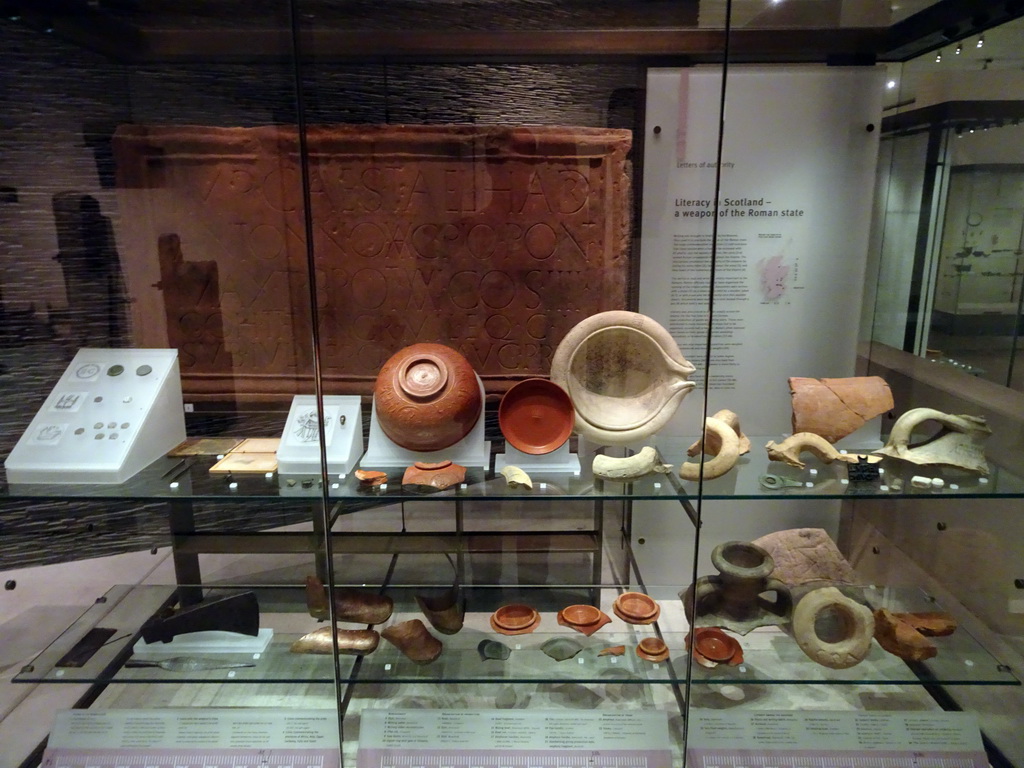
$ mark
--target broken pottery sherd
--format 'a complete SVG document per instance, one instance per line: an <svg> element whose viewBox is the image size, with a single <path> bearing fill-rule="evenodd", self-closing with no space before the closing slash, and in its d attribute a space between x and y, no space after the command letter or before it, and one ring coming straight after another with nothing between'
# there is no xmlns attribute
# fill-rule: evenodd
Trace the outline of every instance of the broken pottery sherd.
<svg viewBox="0 0 1024 768"><path fill-rule="evenodd" d="M834 584L852 584L858 582L853 568L840 551L838 547L826 531L820 528L799 528L772 532L750 542L762 548L773 558L774 566L771 576L790 586L819 581Z"/></svg>
<svg viewBox="0 0 1024 768"><path fill-rule="evenodd" d="M696 384L688 379L696 368L684 358L671 334L654 320L641 314L627 311L607 311L588 317L569 331L555 350L551 365L551 380L568 392L575 409L575 430L599 445L623 445L641 440L659 431L670 419L685 396Z"/></svg>
<svg viewBox="0 0 1024 768"><path fill-rule="evenodd" d="M465 478L466 468L449 460L437 462L416 462L405 470L403 477L402 484L442 490L463 482Z"/></svg>
<svg viewBox="0 0 1024 768"><path fill-rule="evenodd" d="M920 465L943 465L957 467L984 475L989 474L983 443L992 433L983 417L947 414L931 408L914 408L902 414L893 425L886 445L874 453L908 461ZM917 427L929 421L936 421L942 428L938 433L915 444L911 444L912 434Z"/></svg>
<svg viewBox="0 0 1024 768"><path fill-rule="evenodd" d="M354 474L362 487L373 487L381 485L387 482L388 476L385 472L373 470L356 469Z"/></svg>
<svg viewBox="0 0 1024 768"><path fill-rule="evenodd" d="M419 607L433 627L444 634L451 635L460 631L463 627L465 614L465 600L460 591L457 587L451 587L439 595L434 596L426 595L416 595L415 598Z"/></svg>
<svg viewBox="0 0 1024 768"><path fill-rule="evenodd" d="M948 636L958 628L958 621L950 614L943 612L895 612L894 616L908 624L925 636L930 637Z"/></svg>
<svg viewBox="0 0 1024 768"><path fill-rule="evenodd" d="M657 663L669 659L670 653L668 646L661 638L653 637L648 637L640 641L636 648L636 655L648 661Z"/></svg>
<svg viewBox="0 0 1024 768"><path fill-rule="evenodd" d="M666 473L672 470L672 465L661 463L657 450L650 446L645 446L636 455L625 457L613 457L602 454L595 455L592 465L593 476L606 480L624 482L632 481L653 473Z"/></svg>
<svg viewBox="0 0 1024 768"><path fill-rule="evenodd" d="M508 465L501 470L501 474L506 480L507 487L515 489L516 488L524 487L532 490L533 486L532 481L528 474L523 470L516 466Z"/></svg>
<svg viewBox="0 0 1024 768"><path fill-rule="evenodd" d="M874 637L883 649L907 661L922 661L936 656L939 650L926 636L909 622L884 608L874 610Z"/></svg>
<svg viewBox="0 0 1024 768"><path fill-rule="evenodd" d="M626 646L624 645L617 645L604 648L596 655L601 656L620 656L624 654Z"/></svg>
<svg viewBox="0 0 1024 768"><path fill-rule="evenodd" d="M381 636L397 647L406 657L418 664L429 664L438 658L443 650L443 644L427 630L426 626L418 619L412 619L389 626L381 631Z"/></svg>
<svg viewBox="0 0 1024 768"><path fill-rule="evenodd" d="M563 661L571 658L577 655L584 648L581 644L569 638L552 638L541 644L541 650L549 657L557 661Z"/></svg>
<svg viewBox="0 0 1024 768"><path fill-rule="evenodd" d="M685 462L680 466L679 475L682 479L694 481L702 478L706 480L717 478L727 473L737 463L741 450L740 436L729 424L715 417L707 417L705 421L704 438L695 445L704 445L709 452L714 445L718 450L710 460L702 461Z"/></svg>
<svg viewBox="0 0 1024 768"><path fill-rule="evenodd" d="M504 660L508 659L511 653L511 649L505 644L495 640L489 639L483 639L477 646L478 655L482 661L491 660Z"/></svg>
<svg viewBox="0 0 1024 768"><path fill-rule="evenodd" d="M821 436L810 432L801 432L789 436L780 443L769 441L765 447L770 461L779 461L798 468L805 468L805 464L800 457L802 453L809 452L826 464L838 461L855 464L863 459L872 464L881 461L880 457L867 454L858 454L842 453Z"/></svg>
<svg viewBox="0 0 1024 768"><path fill-rule="evenodd" d="M877 376L820 379L789 377L792 407L792 428L794 433L809 432L822 436L831 444L854 432L872 418L891 410L895 406L891 391L885 380Z"/></svg>
<svg viewBox="0 0 1024 768"><path fill-rule="evenodd" d="M365 624L379 624L389 620L393 611L393 600L388 596L345 588L336 588L332 590L334 605L334 620ZM312 617L323 620L330 618L327 591L322 581L316 576L306 576L306 594L307 606Z"/></svg>
<svg viewBox="0 0 1024 768"><path fill-rule="evenodd" d="M741 431L738 415L734 412L727 409L723 409L713 414L712 417L728 425L736 434L739 440L739 451L740 455L748 453L751 446L750 439ZM719 454L722 449L721 439L717 432L707 431L705 437L693 443L687 450L687 455L693 457L703 452L713 456Z"/></svg>
<svg viewBox="0 0 1024 768"><path fill-rule="evenodd" d="M371 653L378 647L380 634L374 630L339 629L330 627L321 627L301 637L291 645L290 651L294 653L323 654L331 654L335 646L339 654L350 655L363 655Z"/></svg>

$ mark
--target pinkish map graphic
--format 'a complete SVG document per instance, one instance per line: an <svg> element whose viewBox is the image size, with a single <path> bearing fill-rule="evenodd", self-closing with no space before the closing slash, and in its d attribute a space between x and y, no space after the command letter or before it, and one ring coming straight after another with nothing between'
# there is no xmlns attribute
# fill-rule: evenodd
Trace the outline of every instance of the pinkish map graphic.
<svg viewBox="0 0 1024 768"><path fill-rule="evenodd" d="M766 300L774 300L783 296L786 288L786 279L790 271L790 266L784 263L782 254L758 261L758 267L760 271L760 281L762 293Z"/></svg>

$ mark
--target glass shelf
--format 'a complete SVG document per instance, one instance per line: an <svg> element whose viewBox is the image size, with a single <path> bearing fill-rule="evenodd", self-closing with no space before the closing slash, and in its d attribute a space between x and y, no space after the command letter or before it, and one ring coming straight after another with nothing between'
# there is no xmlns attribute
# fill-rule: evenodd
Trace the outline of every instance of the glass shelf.
<svg viewBox="0 0 1024 768"><path fill-rule="evenodd" d="M807 467L799 469L777 462L769 462L762 448L753 448L726 475L703 483L703 498L749 500L787 498L819 499L882 498L1024 498L1024 478L990 462L990 475L983 478L956 468L923 467L887 457L879 465L883 473L877 482L854 484L846 482L846 465L836 462L828 466L810 454L802 455ZM164 457L125 482L117 485L73 484L0 484L0 498L35 499L103 498L144 501L290 502L322 499L322 477L309 475L282 476L275 472L254 474L212 474L209 470L217 460L212 455L183 458ZM476 501L533 500L548 498L592 500L615 499L647 500L697 498L699 483L679 480L676 475L654 474L628 484L594 479L585 460L582 474L531 472L534 489L508 488L504 478L479 468L468 468L465 484L442 491L420 492L391 481L384 490L362 488L354 476L328 478L328 497L354 509L404 501L449 501L460 499ZM664 459L678 467L689 441L655 441ZM804 484L800 486L768 490L760 482L766 472ZM918 489L910 483L914 475L943 479L943 488ZM752 437L752 445L761 446L771 438ZM893 480L898 479L901 487L896 491Z"/></svg>
<svg viewBox="0 0 1024 768"><path fill-rule="evenodd" d="M663 610L655 625L630 625L615 617L610 606L619 590L611 587L562 587L550 588L550 595L589 591L613 621L590 637L557 624L556 612L543 603L544 588L531 588L542 617L538 629L525 635L503 636L489 626L490 611L467 611L464 627L452 636L432 631L445 648L433 664L416 665L382 637L376 651L363 657L340 656L339 673L344 682L411 683L580 682L632 684L683 684L690 673L695 684L719 683L761 685L799 684L893 685L936 683L944 685L1021 685L1008 668L991 656L962 627L948 637L933 638L939 655L925 662L910 665L873 643L868 656L857 666L843 670L828 669L809 660L784 628L764 626L738 638L745 654L743 664L707 669L695 664L688 670L687 625L675 587L649 588ZM270 646L260 654L208 654L202 657L227 663L247 661L256 666L180 673L157 668L124 668L142 618L171 598L173 587L117 587L18 674L14 682L193 683L242 684L334 682L334 665L332 656L292 653L289 648L302 634L327 625L303 613L302 590L288 589L295 612L264 612L263 625L276 629ZM869 605L897 610L940 610L919 592L865 587L861 595ZM80 667L62 667L57 664L87 631L97 626L116 628L115 636ZM642 638L660 635L670 649L670 660L655 664L637 657L634 649ZM411 586L389 589L397 608L388 625L423 616L413 606ZM582 646L577 656L557 662L542 651L544 643L555 638L570 639ZM497 640L511 649L508 660L481 659L477 649L482 640ZM505 587L467 587L471 604L499 599ZM621 656L598 656L600 650L621 644L626 648Z"/></svg>

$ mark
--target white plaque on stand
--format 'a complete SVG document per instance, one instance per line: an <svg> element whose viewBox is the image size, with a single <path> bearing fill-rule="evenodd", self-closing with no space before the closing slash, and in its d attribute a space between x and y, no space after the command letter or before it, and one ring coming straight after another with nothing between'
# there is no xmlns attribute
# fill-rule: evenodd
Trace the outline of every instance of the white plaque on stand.
<svg viewBox="0 0 1024 768"><path fill-rule="evenodd" d="M163 659L180 655L231 653L261 654L269 647L274 635L273 628L260 628L256 637L234 632L214 630L199 631L177 635L167 642L159 641L148 643L142 639L138 640L132 650L133 658L141 660Z"/></svg>
<svg viewBox="0 0 1024 768"><path fill-rule="evenodd" d="M454 445L438 451L414 451L397 445L385 434L378 421L375 401L371 410L370 430L367 450L360 463L363 468L372 470L399 467L405 468L416 462L434 462L446 460L467 467L481 467L488 470L490 463L490 442L485 439L483 411L469 433ZM483 385L477 376L482 402L484 397Z"/></svg>
<svg viewBox="0 0 1024 768"><path fill-rule="evenodd" d="M5 463L8 483L81 483L114 484L122 483L185 440L186 432L177 351L165 349L122 349L84 348L77 353L24 432Z"/></svg>
<svg viewBox="0 0 1024 768"><path fill-rule="evenodd" d="M293 400L277 452L279 475L297 474L310 475L319 475L321 471L321 459L319 433L319 423L316 397L312 395L296 395ZM323 396L323 416L328 474L336 475L347 474L354 466L363 450L361 411L361 401L359 396Z"/></svg>
<svg viewBox="0 0 1024 768"><path fill-rule="evenodd" d="M497 454L495 458L495 472L498 473L507 466L516 466L528 473L563 474L580 475L581 467L578 456L571 452L570 443L568 440L554 451L544 454L527 454L517 449L506 441L505 453Z"/></svg>

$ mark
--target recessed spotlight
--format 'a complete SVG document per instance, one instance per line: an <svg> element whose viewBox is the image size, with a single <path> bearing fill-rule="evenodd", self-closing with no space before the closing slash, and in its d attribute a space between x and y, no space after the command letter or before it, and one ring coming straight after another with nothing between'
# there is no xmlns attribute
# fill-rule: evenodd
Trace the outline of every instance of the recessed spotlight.
<svg viewBox="0 0 1024 768"><path fill-rule="evenodd" d="M942 55L941 51L937 51L935 59L935 62L938 63L942 61Z"/></svg>
<svg viewBox="0 0 1024 768"><path fill-rule="evenodd" d="M982 48L984 44L984 36L979 36L979 38L976 45L977 48Z"/></svg>
<svg viewBox="0 0 1024 768"><path fill-rule="evenodd" d="M897 86L895 85L897 84L895 80L889 80L885 86L889 89L893 89Z"/></svg>
<svg viewBox="0 0 1024 768"><path fill-rule="evenodd" d="M955 52L956 55L960 55L962 52L962 44L958 43L956 47Z"/></svg>

